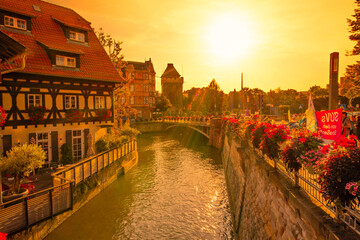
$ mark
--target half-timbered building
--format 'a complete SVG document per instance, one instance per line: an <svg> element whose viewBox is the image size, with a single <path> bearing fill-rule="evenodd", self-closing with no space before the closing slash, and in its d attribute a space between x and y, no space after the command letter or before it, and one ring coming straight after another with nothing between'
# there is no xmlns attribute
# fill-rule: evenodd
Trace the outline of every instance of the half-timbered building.
<svg viewBox="0 0 360 240"><path fill-rule="evenodd" d="M3 155L16 144L28 142L32 137L48 154L48 163L59 161L59 150L62 144L67 143L71 144L75 161L85 157L88 146L87 136L91 133L95 140L106 133L107 127L113 123L114 108L113 103L113 89L116 84L120 84L124 81L113 65L97 38L89 22L70 9L38 0L0 0L0 31L26 48L26 60L16 59L0 65L3 74L0 86L0 104L6 111L6 120L0 131L0 151Z"/></svg>

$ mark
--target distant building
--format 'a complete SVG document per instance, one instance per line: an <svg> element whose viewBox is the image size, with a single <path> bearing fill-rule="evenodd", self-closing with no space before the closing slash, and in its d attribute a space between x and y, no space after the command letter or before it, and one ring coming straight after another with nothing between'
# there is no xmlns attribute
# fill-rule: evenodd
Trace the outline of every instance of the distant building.
<svg viewBox="0 0 360 240"><path fill-rule="evenodd" d="M241 106L241 102L240 95L241 91L236 91L236 89L234 89L234 91L229 92L229 110L232 111L235 109L240 109L242 105Z"/></svg>
<svg viewBox="0 0 360 240"><path fill-rule="evenodd" d="M182 100L183 84L184 80L183 79L180 75L175 68L172 63L168 63L167 67L161 77L161 80L162 94L167 97L170 101L172 105L172 110L179 109L183 108L183 98Z"/></svg>
<svg viewBox="0 0 360 240"><path fill-rule="evenodd" d="M137 117L149 118L148 119L152 117L152 113L155 109L155 99L156 95L155 86L155 73L151 58L147 61L143 62L127 61L127 65L124 71L127 80L128 78L127 86L130 92L130 98L121 100L123 103L128 102L132 108L136 109L138 112Z"/></svg>

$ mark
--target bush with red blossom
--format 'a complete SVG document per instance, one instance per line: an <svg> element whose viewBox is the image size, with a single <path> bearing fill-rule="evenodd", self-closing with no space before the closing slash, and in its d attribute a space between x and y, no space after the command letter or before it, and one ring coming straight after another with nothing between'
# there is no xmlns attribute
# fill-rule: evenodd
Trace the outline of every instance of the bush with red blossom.
<svg viewBox="0 0 360 240"><path fill-rule="evenodd" d="M310 151L318 151L323 141L318 133L312 133L306 130L296 134L292 139L290 145L286 148L282 154L282 159L285 165L289 171L293 171L297 172L301 167L301 162L298 161L301 156L305 156L306 153Z"/></svg>
<svg viewBox="0 0 360 240"><path fill-rule="evenodd" d="M360 149L356 147L348 149L348 151L339 151L335 153L330 155L323 165L323 169L319 175L319 182L321 186L321 192L325 199L337 205L343 205L341 206L349 205L353 205L355 199L359 200L359 195L350 193L346 188L350 188L348 183L359 181L360 177Z"/></svg>
<svg viewBox="0 0 360 240"><path fill-rule="evenodd" d="M7 233L1 233L0 231L0 240L6 240L7 238Z"/></svg>

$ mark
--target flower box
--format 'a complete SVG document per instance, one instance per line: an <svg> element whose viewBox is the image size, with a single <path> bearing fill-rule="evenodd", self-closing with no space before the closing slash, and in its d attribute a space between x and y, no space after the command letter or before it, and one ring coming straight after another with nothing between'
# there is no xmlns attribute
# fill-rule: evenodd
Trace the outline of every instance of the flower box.
<svg viewBox="0 0 360 240"><path fill-rule="evenodd" d="M95 113L98 118L102 121L106 121L110 120L112 115L112 111L108 109L99 109L95 110Z"/></svg>
<svg viewBox="0 0 360 240"><path fill-rule="evenodd" d="M83 118L83 112L79 110L75 109L71 109L71 110L66 111L65 116L67 122L72 122L70 123L77 122L81 122Z"/></svg>
<svg viewBox="0 0 360 240"><path fill-rule="evenodd" d="M32 122L36 124L37 123L41 123L45 121L45 114L47 111L48 110L44 107L40 106L30 106L28 110L29 117L31 121Z"/></svg>

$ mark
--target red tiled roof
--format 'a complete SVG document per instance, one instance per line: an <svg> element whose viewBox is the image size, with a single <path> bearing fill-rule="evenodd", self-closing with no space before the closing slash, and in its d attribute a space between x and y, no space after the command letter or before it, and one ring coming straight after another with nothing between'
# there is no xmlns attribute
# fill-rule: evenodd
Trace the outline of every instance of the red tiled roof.
<svg viewBox="0 0 360 240"><path fill-rule="evenodd" d="M26 68L20 72L35 74L49 75L74 78L117 82L125 80L119 74L111 62L108 56L98 40L95 34L91 29L90 23L75 12L73 10L38 0L0 0L0 8L7 11L19 13L28 16L35 16L31 18L31 33L22 32L21 30L12 30L6 27L0 26L0 30L17 41L28 49L29 53L26 59ZM80 55L80 71L77 71L55 68L54 69L47 54L44 48L78 54ZM65 36L60 24L88 31L88 44L83 44L71 43ZM33 5L40 6L41 12L34 10Z"/></svg>

